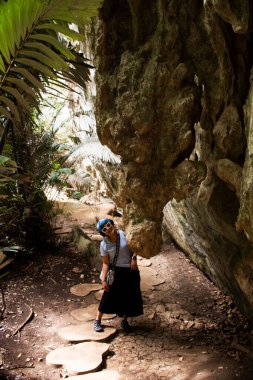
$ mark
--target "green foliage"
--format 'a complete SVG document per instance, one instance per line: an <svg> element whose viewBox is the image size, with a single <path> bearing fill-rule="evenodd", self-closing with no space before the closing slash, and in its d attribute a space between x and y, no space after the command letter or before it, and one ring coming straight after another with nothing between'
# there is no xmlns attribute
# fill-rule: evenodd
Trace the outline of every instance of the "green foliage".
<svg viewBox="0 0 253 380"><path fill-rule="evenodd" d="M4 196L0 201L0 210L2 222L0 236L0 242L6 246L9 244L20 244L23 248L28 249L35 247L39 247L51 241L53 237L50 222L50 215L53 211L52 207L41 190L33 186L33 194L26 199L17 192L17 184L9 184L5 189Z"/></svg>
<svg viewBox="0 0 253 380"><path fill-rule="evenodd" d="M45 184L48 180L49 173L60 170L56 164L57 160L61 160L62 152L52 138L54 135L39 129L34 131L23 148L23 153L26 158L21 159L23 166L19 168L14 161L5 155L0 156L0 218L1 222L0 235L0 245L8 247L11 244L16 244L28 249L49 243L53 243L54 239L52 231L52 220L56 213L52 203L46 197L43 191ZM9 145L6 145L9 155L13 154ZM17 140L20 150L22 146L21 142ZM53 162L57 169L52 168Z"/></svg>
<svg viewBox="0 0 253 380"><path fill-rule="evenodd" d="M51 104L50 108L46 102L44 102L41 115L37 115L37 122L43 130L47 131L48 137L50 135L52 147L56 147L58 151L58 156L53 159L46 160L51 162L51 167L48 171L48 175L44 188L50 199L55 199L59 195L58 191L62 191L71 198L77 186L72 187L73 183L71 183L74 177L74 182L83 182L84 177L88 176L87 171L80 170L82 167L82 161L78 159L72 159L81 142L81 137L87 135L83 132L89 133L82 129L82 133L80 137L76 135L79 129L77 126L79 118L87 114L87 111L84 111L79 105L77 110L73 106L70 99L64 100L50 96L46 100ZM83 92L80 91L80 101L83 101ZM84 152L82 160L87 157ZM47 150L50 152L52 148ZM77 103L79 104L79 98ZM87 189L89 186L87 183Z"/></svg>
<svg viewBox="0 0 253 380"><path fill-rule="evenodd" d="M67 175L68 170L64 168L65 150L64 144L53 143L53 131L47 132L43 129L38 129L32 118L32 113L35 108L40 112L42 94L57 86L71 91L74 83L84 89L89 78L89 70L90 66L84 56L74 49L74 41L83 39L82 35L72 29L70 23L83 24L96 14L101 0L77 0L73 1L59 0L10 0L6 2L0 0L0 131L2 135L4 122L8 119L12 122L12 135L8 145L0 158L0 215L1 219L0 240L0 245L5 246L15 243L25 246L33 246L47 240L50 235L51 220L55 212L51 203L47 200L43 190L48 182L55 183L60 182L59 177Z"/></svg>
<svg viewBox="0 0 253 380"><path fill-rule="evenodd" d="M19 216L14 210L15 207L13 207L15 198L11 189L16 186L15 174L17 167L16 163L6 156L1 155L0 158L0 214L1 218L0 229L0 245L5 243L6 245L9 243L8 238L8 230L13 228L13 223L15 220L15 218Z"/></svg>
<svg viewBox="0 0 253 380"><path fill-rule="evenodd" d="M73 199L80 200L83 196L84 194L78 191L74 191L71 195L72 200Z"/></svg>
<svg viewBox="0 0 253 380"><path fill-rule="evenodd" d="M3 155L0 155L0 191L5 185L5 184L10 182L13 181L11 177L11 174L15 172L17 168L17 166L16 162L12 160L8 157Z"/></svg>
<svg viewBox="0 0 253 380"><path fill-rule="evenodd" d="M1 236L4 236L5 232L5 228L4 217L8 216L8 215L10 211L7 206L6 207L5 201L8 196L7 192L8 186L13 184L16 181L12 178L11 174L15 173L16 171L16 163L9 158L9 157L1 155L0 158L0 217L1 215L0 224L0 239L1 241Z"/></svg>
<svg viewBox="0 0 253 380"><path fill-rule="evenodd" d="M0 114L16 123L22 120L25 112L29 114L32 106L39 109L40 93L46 91L46 87L58 80L64 88L69 88L66 80L85 87L88 79L88 70L91 66L86 63L86 59L72 48L71 40L82 40L83 36L70 28L70 23L84 23L97 13L97 9L100 4L101 0L76 0L72 2L64 0L10 0L0 3ZM59 35L63 35L69 39L68 48Z"/></svg>

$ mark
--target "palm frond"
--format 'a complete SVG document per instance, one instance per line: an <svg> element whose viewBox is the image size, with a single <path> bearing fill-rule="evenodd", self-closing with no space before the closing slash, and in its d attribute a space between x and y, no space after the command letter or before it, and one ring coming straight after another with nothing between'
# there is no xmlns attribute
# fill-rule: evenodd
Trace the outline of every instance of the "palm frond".
<svg viewBox="0 0 253 380"><path fill-rule="evenodd" d="M25 99L16 88L8 86L2 86L2 91L11 95L17 102L22 107L23 107L29 111L29 105Z"/></svg>
<svg viewBox="0 0 253 380"><path fill-rule="evenodd" d="M30 36L29 35L29 40L28 42L35 40L37 40L48 45L45 46L50 46L51 44L53 48L65 57L66 57L70 59L74 59L74 55L63 45L61 43L57 38L53 36L48 34L37 33ZM26 44L23 45L26 46Z"/></svg>
<svg viewBox="0 0 253 380"><path fill-rule="evenodd" d="M75 31L64 25L53 23L44 23L42 24L37 26L35 29L40 30L52 30L55 32L60 33L71 38L71 39L76 40L82 41L84 38L85 37L81 34Z"/></svg>
<svg viewBox="0 0 253 380"><path fill-rule="evenodd" d="M109 163L115 164L119 164L121 162L120 157L120 156L114 154L107 146L103 145L98 141L85 141L84 143L79 146L76 150L74 150L70 157L70 160L75 160L79 158L83 159L88 157L91 161L100 160Z"/></svg>
<svg viewBox="0 0 253 380"><path fill-rule="evenodd" d="M6 107L6 111L11 113L11 117L15 119L16 121L20 121L20 116L19 111L16 105L13 100L12 100L6 96L1 96L0 94L0 98L1 106L4 107L4 106Z"/></svg>
<svg viewBox="0 0 253 380"><path fill-rule="evenodd" d="M28 84L30 83L34 89L41 90L41 91L46 92L45 88L41 81L39 80L25 68L18 67L14 67L10 69L10 72L14 72L19 74L21 75L17 75L18 78L22 78L22 80L26 83L28 80Z"/></svg>
<svg viewBox="0 0 253 380"><path fill-rule="evenodd" d="M6 82L8 82L12 83L16 85L16 88L19 88L29 95L33 97L37 96L36 95L35 91L28 85L25 81L18 78L12 77L8 77L7 75L6 80Z"/></svg>
<svg viewBox="0 0 253 380"><path fill-rule="evenodd" d="M84 23L97 13L101 0L76 0L72 2L64 0L10 0L0 3L0 108L2 116L17 121L23 118L19 115L29 110L32 105L38 109L40 92L47 90L43 83L49 83L63 78L84 88L89 78L88 70L91 66L86 62L86 58L76 52L69 42L69 47L65 46L63 41L59 38L59 34L74 40L83 40L83 35L71 29L69 23Z"/></svg>
<svg viewBox="0 0 253 380"><path fill-rule="evenodd" d="M12 115L11 114L7 109L7 108L2 107L4 106L0 106L0 114L7 118L8 119L12 121L13 121Z"/></svg>
<svg viewBox="0 0 253 380"><path fill-rule="evenodd" d="M77 0L69 2L65 0L66 1L58 0L50 0L50 6L46 9L44 17L45 20L56 20L58 19L63 20L69 23L74 23L78 24L80 22L85 23L90 20L90 17L95 16L98 8L101 4L101 0Z"/></svg>

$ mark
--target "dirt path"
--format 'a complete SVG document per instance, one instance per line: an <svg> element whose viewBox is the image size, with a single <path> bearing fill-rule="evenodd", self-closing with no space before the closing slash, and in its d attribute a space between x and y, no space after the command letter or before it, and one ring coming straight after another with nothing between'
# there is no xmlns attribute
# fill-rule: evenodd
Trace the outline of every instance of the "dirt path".
<svg viewBox="0 0 253 380"><path fill-rule="evenodd" d="M135 330L126 336L120 329L110 342L110 353L104 361L104 368L117 370L125 380L139 379L143 380L170 379L174 380L213 379L229 380L238 379L248 380L252 379L253 332L249 324L238 311L230 298L223 295L174 245L164 244L159 255L151 259L152 266L166 282L143 294L145 315L131 320ZM23 258L13 267L11 275L4 284L7 308L4 321L0 321L0 378L13 380L32 379L55 380L67 376L63 369L53 369L45 365L45 358L48 353L64 344L57 334L59 328L74 322L69 312L74 309L87 306L97 301L93 293L83 298L71 294L68 288L81 282L93 282L98 280L98 273L88 266L84 258L71 245L67 244L57 252L43 252L40 256ZM87 231L96 238L92 214L88 219L87 214L91 213L90 208L85 206L76 206L76 211L68 220L80 224ZM32 308L34 314L32 319L22 328L20 333L12 337L11 333L22 324ZM119 328L119 319L115 318L111 324Z"/></svg>

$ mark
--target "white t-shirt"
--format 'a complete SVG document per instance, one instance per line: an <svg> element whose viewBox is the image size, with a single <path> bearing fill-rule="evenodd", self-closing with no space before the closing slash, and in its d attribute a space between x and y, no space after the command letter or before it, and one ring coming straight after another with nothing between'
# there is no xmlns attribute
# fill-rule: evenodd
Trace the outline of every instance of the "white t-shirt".
<svg viewBox="0 0 253 380"><path fill-rule="evenodd" d="M118 232L120 236L120 244L118 257L116 262L116 266L119 267L130 267L131 262L132 252L127 243L125 235L123 231L122 230L118 230ZM101 256L109 256L110 260L110 264L113 264L113 260L116 252L116 243L111 243L108 239L104 238L101 242L100 244L100 248Z"/></svg>

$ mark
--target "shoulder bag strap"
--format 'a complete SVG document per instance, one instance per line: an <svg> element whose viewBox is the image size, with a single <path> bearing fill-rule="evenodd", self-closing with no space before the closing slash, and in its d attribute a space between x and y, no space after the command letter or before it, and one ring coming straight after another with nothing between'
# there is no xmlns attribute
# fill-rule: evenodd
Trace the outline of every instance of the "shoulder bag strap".
<svg viewBox="0 0 253 380"><path fill-rule="evenodd" d="M117 233L117 237L116 246L116 250L112 266L114 270L114 266L115 267L119 252L120 242L120 236L118 231Z"/></svg>

